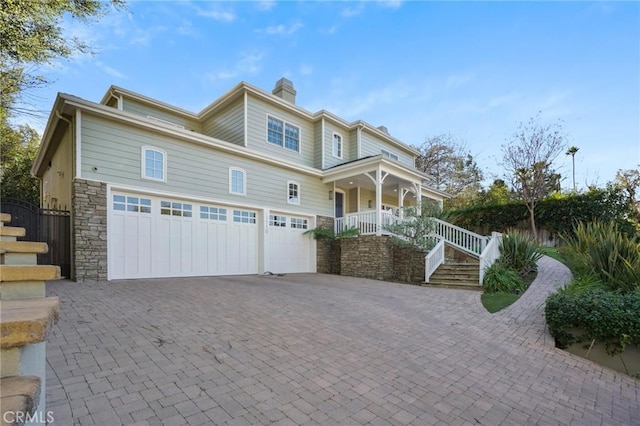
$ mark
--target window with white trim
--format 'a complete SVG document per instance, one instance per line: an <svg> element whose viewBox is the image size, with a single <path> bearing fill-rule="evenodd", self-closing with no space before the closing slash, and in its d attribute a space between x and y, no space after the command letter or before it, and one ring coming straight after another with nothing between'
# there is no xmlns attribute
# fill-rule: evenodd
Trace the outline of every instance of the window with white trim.
<svg viewBox="0 0 640 426"><path fill-rule="evenodd" d="M307 229L308 227L308 221L307 219L299 218L291 218L291 228L300 229Z"/></svg>
<svg viewBox="0 0 640 426"><path fill-rule="evenodd" d="M399 160L399 156L384 149L382 149L381 152L382 156L397 161Z"/></svg>
<svg viewBox="0 0 640 426"><path fill-rule="evenodd" d="M256 213L254 212L239 210L234 210L233 213L233 221L237 223L242 223L255 224L256 222Z"/></svg>
<svg viewBox="0 0 640 426"><path fill-rule="evenodd" d="M343 158L343 151L342 136L338 134L334 133L333 136L333 156L337 157L338 158Z"/></svg>
<svg viewBox="0 0 640 426"><path fill-rule="evenodd" d="M298 183L292 181L288 181L287 183L288 199L288 203L290 204L294 204L299 205L300 203L300 187Z"/></svg>
<svg viewBox="0 0 640 426"><path fill-rule="evenodd" d="M271 116L267 116L267 142L280 146L293 151L300 152L300 127L297 126Z"/></svg>
<svg viewBox="0 0 640 426"><path fill-rule="evenodd" d="M113 210L134 212L147 213L151 213L151 200L146 198L132 197L120 195L113 195Z"/></svg>
<svg viewBox="0 0 640 426"><path fill-rule="evenodd" d="M286 227L286 216L276 215L270 215L269 220L269 225L273 227Z"/></svg>
<svg viewBox="0 0 640 426"><path fill-rule="evenodd" d="M246 195L246 174L244 170L237 168L229 168L229 193L239 195Z"/></svg>
<svg viewBox="0 0 640 426"><path fill-rule="evenodd" d="M167 156L165 152L159 149L151 147L142 147L142 177L145 179L166 182L166 162Z"/></svg>
<svg viewBox="0 0 640 426"><path fill-rule="evenodd" d="M200 218L203 219L213 220L220 221L227 221L227 209L218 207L206 206L200 206Z"/></svg>
<svg viewBox="0 0 640 426"><path fill-rule="evenodd" d="M161 200L161 215L165 215L187 217L192 217L193 213L192 205L190 204L179 202L165 200Z"/></svg>

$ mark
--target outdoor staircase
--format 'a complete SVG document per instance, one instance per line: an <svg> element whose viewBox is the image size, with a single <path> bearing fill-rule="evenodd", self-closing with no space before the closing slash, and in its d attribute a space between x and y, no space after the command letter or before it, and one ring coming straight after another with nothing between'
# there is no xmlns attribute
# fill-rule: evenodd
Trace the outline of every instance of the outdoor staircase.
<svg viewBox="0 0 640 426"><path fill-rule="evenodd" d="M10 215L0 212L0 408L0 425L22 424L25 419L31 419L35 423L46 423L47 417L45 411L46 379L46 339L52 325L57 321L59 313L59 301L57 297L46 297L45 281L60 279L60 269L56 266L37 265L37 255L48 251L47 245L43 243L17 241L17 237L24 237L26 233L24 228L5 226L11 219Z"/></svg>
<svg viewBox="0 0 640 426"><path fill-rule="evenodd" d="M480 273L478 261L467 261L463 262L451 260L447 260L436 269L429 279L429 285L435 285L449 287L475 289L481 289L479 278Z"/></svg>

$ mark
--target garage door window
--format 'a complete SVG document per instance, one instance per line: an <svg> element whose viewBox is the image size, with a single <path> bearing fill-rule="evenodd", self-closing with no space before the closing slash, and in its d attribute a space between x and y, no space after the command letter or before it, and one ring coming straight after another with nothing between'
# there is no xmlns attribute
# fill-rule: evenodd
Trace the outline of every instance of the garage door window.
<svg viewBox="0 0 640 426"><path fill-rule="evenodd" d="M291 228L302 229L307 229L308 227L308 223L307 219L297 218L291 218Z"/></svg>
<svg viewBox="0 0 640 426"><path fill-rule="evenodd" d="M253 212L238 210L234 210L233 213L233 221L238 223L242 223L255 224L256 222L256 214L257 213Z"/></svg>
<svg viewBox="0 0 640 426"><path fill-rule="evenodd" d="M200 206L200 218L205 219L221 221L227 221L227 209L223 208L204 206Z"/></svg>
<svg viewBox="0 0 640 426"><path fill-rule="evenodd" d="M161 214L166 215L186 217L192 217L192 205L184 203L167 201L161 201Z"/></svg>
<svg viewBox="0 0 640 426"><path fill-rule="evenodd" d="M275 227L286 227L286 216L274 215L270 215L269 221L269 225Z"/></svg>
<svg viewBox="0 0 640 426"><path fill-rule="evenodd" d="M128 197L120 195L113 195L113 210L146 213L151 213L151 201L150 199L135 197Z"/></svg>

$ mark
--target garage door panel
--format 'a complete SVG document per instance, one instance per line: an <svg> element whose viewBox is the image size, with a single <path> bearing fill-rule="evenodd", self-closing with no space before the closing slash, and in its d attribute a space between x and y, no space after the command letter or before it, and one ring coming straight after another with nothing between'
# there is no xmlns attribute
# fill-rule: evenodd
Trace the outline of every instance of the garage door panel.
<svg viewBox="0 0 640 426"><path fill-rule="evenodd" d="M265 261L265 269L274 273L293 273L312 272L310 258L312 241L310 236L304 234L308 228L309 218L290 217L285 215L274 214L270 216L268 231L265 240L265 248L266 252ZM293 228L295 220L295 226L307 226L304 228ZM306 218L306 225L302 224Z"/></svg>
<svg viewBox="0 0 640 426"><path fill-rule="evenodd" d="M114 194L110 204L109 227L109 271L111 279L234 274L253 274L258 273L256 212L187 203L164 198L142 197L129 194ZM238 216L242 223L234 222L234 214Z"/></svg>

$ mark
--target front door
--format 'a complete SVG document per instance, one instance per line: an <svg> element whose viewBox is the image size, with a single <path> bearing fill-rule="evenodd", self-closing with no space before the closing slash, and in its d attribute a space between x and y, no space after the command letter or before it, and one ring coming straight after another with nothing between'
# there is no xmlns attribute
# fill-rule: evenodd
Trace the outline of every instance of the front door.
<svg viewBox="0 0 640 426"><path fill-rule="evenodd" d="M335 216L336 218L340 218L344 217L344 193L336 191L335 194Z"/></svg>

